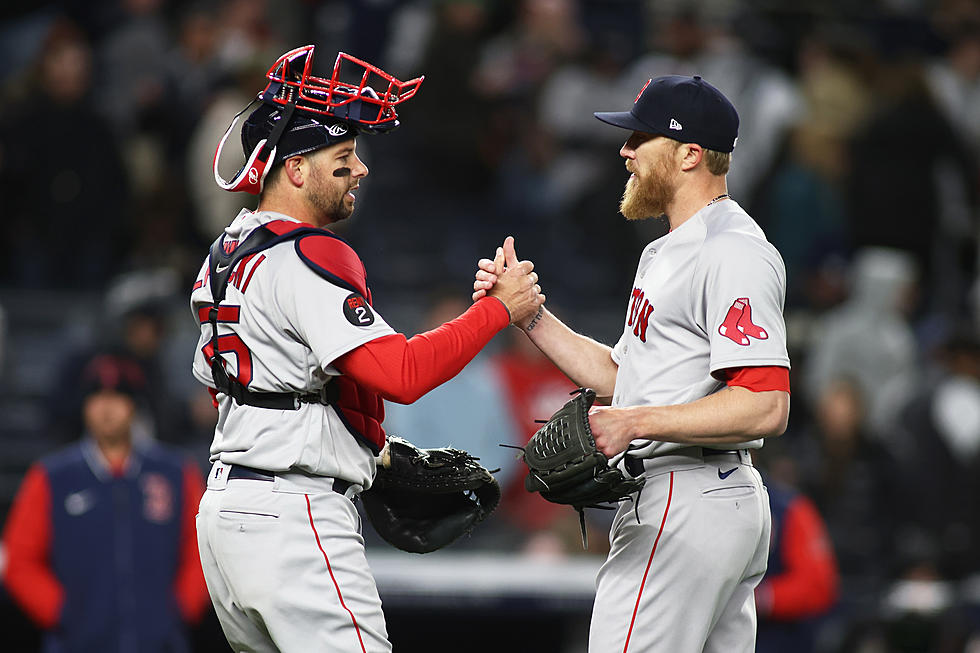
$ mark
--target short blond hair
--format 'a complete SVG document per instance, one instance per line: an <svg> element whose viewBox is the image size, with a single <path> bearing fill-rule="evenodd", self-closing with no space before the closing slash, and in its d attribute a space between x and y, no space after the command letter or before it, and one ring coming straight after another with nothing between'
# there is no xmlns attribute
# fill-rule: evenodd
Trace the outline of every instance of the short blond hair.
<svg viewBox="0 0 980 653"><path fill-rule="evenodd" d="M705 148L703 157L708 170L715 175L724 175L728 173L730 166L732 153L725 153Z"/></svg>
<svg viewBox="0 0 980 653"><path fill-rule="evenodd" d="M702 146L703 152L703 159L708 170L715 175L724 175L728 173L730 166L732 156L731 152L726 153L712 150ZM667 137L668 139L673 141L675 152L678 147L684 144L684 141L679 141L673 138Z"/></svg>

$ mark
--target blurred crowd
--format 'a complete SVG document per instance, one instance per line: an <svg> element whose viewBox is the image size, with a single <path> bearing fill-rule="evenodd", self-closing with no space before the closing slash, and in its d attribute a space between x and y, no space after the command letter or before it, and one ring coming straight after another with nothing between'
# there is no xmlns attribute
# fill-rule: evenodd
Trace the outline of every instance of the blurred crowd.
<svg viewBox="0 0 980 653"><path fill-rule="evenodd" d="M315 42L321 73L340 49L404 78L426 75L419 94L398 111L404 126L391 137L362 139L357 148L370 168L354 218L337 229L364 258L377 307L395 328L411 335L463 311L476 262L513 233L520 257L533 259L553 312L610 345L617 337L638 254L665 227L657 220L629 224L616 213L625 178L618 151L622 134L594 120L592 111L625 109L650 76L697 73L731 98L742 120L728 188L782 253L788 270L787 322L794 391L789 431L759 452L757 462L790 517L776 523L794 553L770 570L825 569L822 598L785 611L760 600L764 629L790 639L770 651L980 651L980 290L977 261L980 206L980 6L976 0L763 3L750 0L88 0L65 0L2 10L0 87L0 386L7 415L0 437L13 457L0 469L5 510L30 459L76 439L82 433L79 376L94 352L110 350L139 364L149 390L134 423L135 437L182 447L204 467L215 415L206 392L191 379L190 364L197 328L185 301L207 247L251 197L218 190L211 169L215 146L232 118L263 88L268 65L289 48ZM583 554L576 515L523 492L521 465L509 445L519 447L565 399L572 385L516 332L503 334L458 377L412 406L390 406L387 427L421 446L453 445L473 451L497 472L506 496L496 516L460 547L547 556ZM590 510L591 553L601 553L608 516ZM226 176L242 163L238 158L221 162Z"/></svg>

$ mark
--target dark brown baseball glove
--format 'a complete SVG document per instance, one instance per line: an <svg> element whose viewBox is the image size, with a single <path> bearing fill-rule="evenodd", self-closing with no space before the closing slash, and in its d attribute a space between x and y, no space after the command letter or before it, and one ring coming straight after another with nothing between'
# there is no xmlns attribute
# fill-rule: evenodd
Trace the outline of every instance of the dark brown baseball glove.
<svg viewBox="0 0 980 653"><path fill-rule="evenodd" d="M469 532L495 509L500 499L500 488L492 474L467 452L452 448L419 449L405 439L389 435L372 487L361 495L367 516L380 536L395 547L409 552L426 553L442 548Z"/></svg>
<svg viewBox="0 0 980 653"><path fill-rule="evenodd" d="M642 488L645 482L643 477L631 478L609 464L607 457L597 450L587 415L597 396L592 389L579 388L573 397L561 408L533 435L524 450L523 459L529 469L524 485L528 491L538 492L549 502L573 506L580 514L585 545L584 507L609 508L601 504L617 503L624 500Z"/></svg>

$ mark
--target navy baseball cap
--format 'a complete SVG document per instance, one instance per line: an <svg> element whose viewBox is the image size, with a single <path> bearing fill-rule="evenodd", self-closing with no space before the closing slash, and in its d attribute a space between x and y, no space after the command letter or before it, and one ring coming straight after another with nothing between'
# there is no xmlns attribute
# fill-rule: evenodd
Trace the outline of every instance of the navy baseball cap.
<svg viewBox="0 0 980 653"><path fill-rule="evenodd" d="M86 363L81 375L80 382L81 397L85 397L103 391L111 391L134 398L140 397L146 389L146 379L142 370L137 362L129 357L112 353L99 353Z"/></svg>
<svg viewBox="0 0 980 653"><path fill-rule="evenodd" d="M615 126L641 132L659 134L685 143L696 143L707 149L728 153L733 152L738 133L739 118L736 110L729 100L716 88L703 80L700 76L691 77L673 75L649 79L637 96L629 112L594 112L595 117L602 121Z"/></svg>

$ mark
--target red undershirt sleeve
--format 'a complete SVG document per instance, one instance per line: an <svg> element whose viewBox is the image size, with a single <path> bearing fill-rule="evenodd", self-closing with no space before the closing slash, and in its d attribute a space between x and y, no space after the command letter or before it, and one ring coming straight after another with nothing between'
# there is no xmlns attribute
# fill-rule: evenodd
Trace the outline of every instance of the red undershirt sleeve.
<svg viewBox="0 0 980 653"><path fill-rule="evenodd" d="M196 534L196 516L201 498L204 491L204 485L199 471L193 463L187 463L184 468L183 487L184 504L182 508L180 541L179 545L180 557L174 589L180 614L186 622L194 623L200 620L209 602L209 597L200 560Z"/></svg>
<svg viewBox="0 0 980 653"><path fill-rule="evenodd" d="M400 333L378 338L358 347L335 360L334 366L362 386L379 394L385 399L409 405L428 392L457 375L498 332L509 325L510 317L502 302L486 296L475 303L459 317L436 328L408 339Z"/></svg>
<svg viewBox="0 0 980 653"><path fill-rule="evenodd" d="M728 386L735 386L744 387L754 392L759 392L779 390L790 393L789 374L789 369L781 366L749 366L745 367L729 368L721 370L721 376Z"/></svg>
<svg viewBox="0 0 980 653"><path fill-rule="evenodd" d="M7 557L4 581L8 591L28 616L41 628L48 629L55 627L60 619L64 596L64 588L52 570L50 564L52 533L50 488L46 474L42 466L35 464L28 471L11 508L3 534L3 542Z"/></svg>
<svg viewBox="0 0 980 653"><path fill-rule="evenodd" d="M773 555L781 557L784 569L783 573L763 581L757 590L757 596L760 613L775 619L790 620L819 615L828 609L837 598L839 577L836 562L829 539L822 521L816 509L808 499L800 496L786 512L783 526L783 543L780 551L773 551Z"/></svg>

